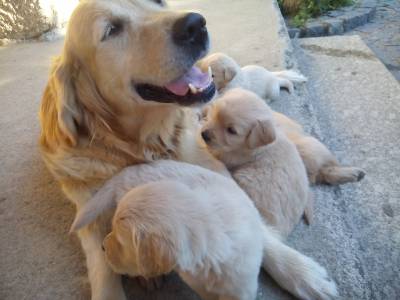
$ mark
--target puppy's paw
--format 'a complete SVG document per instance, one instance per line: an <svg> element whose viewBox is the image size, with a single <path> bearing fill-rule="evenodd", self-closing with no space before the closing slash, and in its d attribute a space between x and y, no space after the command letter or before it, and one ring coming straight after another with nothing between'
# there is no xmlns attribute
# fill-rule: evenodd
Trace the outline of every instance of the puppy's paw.
<svg viewBox="0 0 400 300"><path fill-rule="evenodd" d="M138 284L144 289L145 289L149 291L153 291L161 288L163 285L165 279L164 276L157 276L159 277L149 278L151 279L146 279L143 277L137 277Z"/></svg>
<svg viewBox="0 0 400 300"><path fill-rule="evenodd" d="M332 299L338 296L338 293L336 285L334 281L330 279L325 268L324 268L316 262L310 258L302 255L301 262L297 267L298 268L298 272L297 276L293 278L294 282L294 292L300 299L315 300L327 300Z"/></svg>
<svg viewBox="0 0 400 300"><path fill-rule="evenodd" d="M357 182L361 180L365 177L366 173L363 169L355 167L333 166L335 167L325 167L320 170L319 179L318 181L329 184L333 185L337 185L342 184L353 182Z"/></svg>

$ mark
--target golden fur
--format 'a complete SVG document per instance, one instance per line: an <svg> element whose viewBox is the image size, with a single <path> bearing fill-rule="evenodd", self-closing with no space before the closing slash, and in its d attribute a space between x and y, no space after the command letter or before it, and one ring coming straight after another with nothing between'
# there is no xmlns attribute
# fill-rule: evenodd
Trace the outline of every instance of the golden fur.
<svg viewBox="0 0 400 300"><path fill-rule="evenodd" d="M285 86L289 91L293 90L293 82L302 82L307 81L305 77L293 71L287 70L279 72L270 72L258 66L246 66L241 68L234 59L222 53L214 53L202 60L199 65L204 69L211 67L213 74L214 81L220 93L225 93L231 89L239 87L253 92L266 100L266 98L278 98L281 88ZM365 171L359 168L350 166L342 166L335 157L325 145L315 138L306 134L301 126L294 121L282 114L274 111L274 117L278 126L281 127L289 139L295 144L306 167L311 183L324 183L335 185L359 181L365 176ZM203 111L206 115L208 107L204 107Z"/></svg>
<svg viewBox="0 0 400 300"><path fill-rule="evenodd" d="M251 198L264 220L286 238L298 223L304 213L309 222L312 218L312 197L305 167L294 143L290 141L281 128L276 124L273 112L265 102L254 93L240 88L235 88L227 91L210 107L203 128L203 134L207 137L206 141L212 152L227 166L236 182Z"/></svg>
<svg viewBox="0 0 400 300"><path fill-rule="evenodd" d="M67 196L79 209L107 179L126 166L163 158L180 160L198 164L223 173L227 173L224 166L210 155L201 141L194 133L195 115L188 109L175 105L143 101L132 87L132 81L162 85L176 78L191 62L182 58L182 53L175 49L168 36L174 21L186 13L170 11L146 0L94 1L81 1L71 17L62 54L54 60L47 86L44 93L39 113L41 126L40 147L45 162ZM120 281L105 262L100 244L108 229L108 222L98 221L94 224L79 231L83 249L87 254L87 264L93 299L125 299ZM116 37L104 41L103 34L115 20L123 23L123 31Z"/></svg>

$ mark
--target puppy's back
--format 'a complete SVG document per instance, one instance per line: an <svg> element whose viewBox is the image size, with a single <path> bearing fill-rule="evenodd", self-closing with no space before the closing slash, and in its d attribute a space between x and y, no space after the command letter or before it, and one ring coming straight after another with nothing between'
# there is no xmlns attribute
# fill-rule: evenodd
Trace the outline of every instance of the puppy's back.
<svg viewBox="0 0 400 300"><path fill-rule="evenodd" d="M144 234L155 234L165 237L167 244L172 245L177 259L178 268L182 270L192 270L196 266L201 266L205 271L212 270L219 270L219 266L237 256L237 244L243 244L243 239L249 238L248 234L259 216L250 202L245 198L235 200L220 187L221 192L216 194L213 188L191 188L184 184L177 181L167 180L162 180L137 187L126 194L119 203L115 214L116 218L128 218L132 220L134 228L140 228ZM236 205L241 202L245 203L244 205ZM251 204L246 206L246 201Z"/></svg>
<svg viewBox="0 0 400 300"><path fill-rule="evenodd" d="M310 194L309 185L305 168L300 156L294 144L278 129L276 140L271 144L262 147L259 152L256 160L239 167L233 172L233 176L240 186L247 192L262 216L266 219L267 223L272 225L278 229L283 235L287 236L299 221L310 199Z"/></svg>

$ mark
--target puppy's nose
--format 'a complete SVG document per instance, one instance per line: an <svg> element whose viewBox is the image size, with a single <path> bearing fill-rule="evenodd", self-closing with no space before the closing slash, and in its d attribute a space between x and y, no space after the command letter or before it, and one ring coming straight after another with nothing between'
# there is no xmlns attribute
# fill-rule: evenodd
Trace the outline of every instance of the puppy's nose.
<svg viewBox="0 0 400 300"><path fill-rule="evenodd" d="M201 15L197 13L189 13L184 16L176 21L173 26L172 31L173 40L176 44L180 46L188 44L196 44L203 43L204 39L208 37L207 32L206 26L206 22L205 18Z"/></svg>
<svg viewBox="0 0 400 300"><path fill-rule="evenodd" d="M210 133L208 130L205 130L201 132L201 135L204 140L206 143L210 141L211 140Z"/></svg>

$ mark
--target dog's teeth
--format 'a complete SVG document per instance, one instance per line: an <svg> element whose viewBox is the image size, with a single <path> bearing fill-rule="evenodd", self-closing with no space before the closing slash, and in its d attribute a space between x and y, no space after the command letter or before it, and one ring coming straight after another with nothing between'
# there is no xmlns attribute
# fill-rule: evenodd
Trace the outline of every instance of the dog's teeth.
<svg viewBox="0 0 400 300"><path fill-rule="evenodd" d="M190 90L192 94L196 94L197 92L197 88L195 87L190 83L188 85Z"/></svg>
<svg viewBox="0 0 400 300"><path fill-rule="evenodd" d="M212 70L210 65L208 68L208 73L210 79L212 76Z"/></svg>

